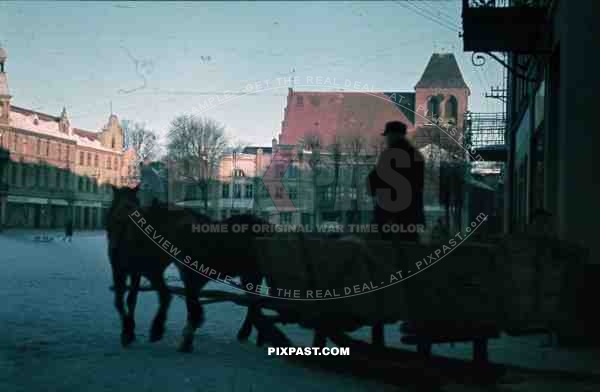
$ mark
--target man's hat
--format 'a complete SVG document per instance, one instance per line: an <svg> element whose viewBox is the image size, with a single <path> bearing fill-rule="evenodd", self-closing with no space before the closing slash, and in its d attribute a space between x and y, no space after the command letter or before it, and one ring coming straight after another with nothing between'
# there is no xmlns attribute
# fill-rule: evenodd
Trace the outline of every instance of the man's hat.
<svg viewBox="0 0 600 392"><path fill-rule="evenodd" d="M384 131L381 135L385 136L389 134L396 133L403 135L405 135L407 131L406 130L406 125L403 123L399 121L392 121L386 123Z"/></svg>

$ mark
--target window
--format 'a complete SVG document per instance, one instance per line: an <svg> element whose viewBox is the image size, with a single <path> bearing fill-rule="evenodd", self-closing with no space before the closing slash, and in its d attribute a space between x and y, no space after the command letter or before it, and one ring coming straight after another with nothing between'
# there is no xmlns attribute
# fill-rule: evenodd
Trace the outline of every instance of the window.
<svg viewBox="0 0 600 392"><path fill-rule="evenodd" d="M17 183L17 168L16 164L12 163L11 162L9 167L12 169L11 182L11 184L16 185Z"/></svg>
<svg viewBox="0 0 600 392"><path fill-rule="evenodd" d="M290 187L288 191L290 199L292 200L296 200L298 195L296 187Z"/></svg>
<svg viewBox="0 0 600 392"><path fill-rule="evenodd" d="M45 155L48 156L50 155L50 141L48 140L47 139L46 144Z"/></svg>
<svg viewBox="0 0 600 392"><path fill-rule="evenodd" d="M111 169L111 161L112 161L109 155L107 158L107 169Z"/></svg>
<svg viewBox="0 0 600 392"><path fill-rule="evenodd" d="M527 183L527 157L518 167L517 170L516 187L516 191L513 195L515 199L515 212L513 221L516 227L517 231L522 230L526 222L527 196L527 191L526 187Z"/></svg>
<svg viewBox="0 0 600 392"><path fill-rule="evenodd" d="M245 188L245 197L249 199L251 199L253 196L253 184L247 184Z"/></svg>
<svg viewBox="0 0 600 392"><path fill-rule="evenodd" d="M311 222L311 215L308 213L302 213L301 218L302 224L305 225L309 225Z"/></svg>
<svg viewBox="0 0 600 392"><path fill-rule="evenodd" d="M288 177L293 178L299 177L298 176L298 168L292 164L288 166Z"/></svg>
<svg viewBox="0 0 600 392"><path fill-rule="evenodd" d="M111 148L114 149L115 149L116 141L115 142L115 138L113 135L111 143Z"/></svg>
<svg viewBox="0 0 600 392"><path fill-rule="evenodd" d="M233 176L236 177L243 177L245 176L244 172L240 169L234 169L233 172Z"/></svg>
<svg viewBox="0 0 600 392"><path fill-rule="evenodd" d="M36 145L36 155L40 155L41 153L41 139L38 139Z"/></svg>
<svg viewBox="0 0 600 392"><path fill-rule="evenodd" d="M452 119L455 123L457 118L458 112L458 104L457 100L454 96L450 96L447 100L446 102L445 109L445 115L447 119Z"/></svg>
<svg viewBox="0 0 600 392"><path fill-rule="evenodd" d="M533 166L532 185L532 209L535 210L544 208L544 139L543 126L537 133L534 140Z"/></svg>
<svg viewBox="0 0 600 392"><path fill-rule="evenodd" d="M440 101L441 101L440 97L436 96L432 96L431 98L430 96L427 106L427 117L431 118L435 118L439 117L440 113Z"/></svg>
<svg viewBox="0 0 600 392"><path fill-rule="evenodd" d="M351 187L353 188L350 188L350 196L352 200L356 200L357 198L357 189L355 187Z"/></svg>
<svg viewBox="0 0 600 392"><path fill-rule="evenodd" d="M280 216L281 218L281 224L291 224L292 220L292 213L290 212L282 212Z"/></svg>
<svg viewBox="0 0 600 392"><path fill-rule="evenodd" d="M92 158L91 153L88 152L87 157L87 166L92 166Z"/></svg>
<svg viewBox="0 0 600 392"><path fill-rule="evenodd" d="M27 185L27 175L28 167L24 165L21 165L21 186L24 187Z"/></svg>
<svg viewBox="0 0 600 392"><path fill-rule="evenodd" d="M283 197L283 188L281 186L277 186L276 188L275 197L277 199L282 199Z"/></svg>
<svg viewBox="0 0 600 392"><path fill-rule="evenodd" d="M80 159L79 162L80 160L79 164L81 165L84 165L84 152L80 152Z"/></svg>
<svg viewBox="0 0 600 392"><path fill-rule="evenodd" d="M118 163L118 158L116 157L114 157L114 169L117 170L119 166Z"/></svg>
<svg viewBox="0 0 600 392"><path fill-rule="evenodd" d="M296 98L296 102L297 106L303 106L303 96L297 95Z"/></svg>
<svg viewBox="0 0 600 392"><path fill-rule="evenodd" d="M43 173L42 173L44 170L44 168L40 166L35 166L35 185L40 186L40 187L44 185L42 185L42 180L44 177Z"/></svg>
<svg viewBox="0 0 600 392"><path fill-rule="evenodd" d="M236 198L241 198L241 184L234 184L233 187L233 197Z"/></svg>
<svg viewBox="0 0 600 392"><path fill-rule="evenodd" d="M337 186L337 195L338 200L342 200L345 199L345 188L343 186L339 186L338 188Z"/></svg>
<svg viewBox="0 0 600 392"><path fill-rule="evenodd" d="M97 154L95 154L94 161L94 166L97 167L99 166L99 158Z"/></svg>
<svg viewBox="0 0 600 392"><path fill-rule="evenodd" d="M222 191L222 197L225 198L229 198L230 190L229 184L223 184Z"/></svg>

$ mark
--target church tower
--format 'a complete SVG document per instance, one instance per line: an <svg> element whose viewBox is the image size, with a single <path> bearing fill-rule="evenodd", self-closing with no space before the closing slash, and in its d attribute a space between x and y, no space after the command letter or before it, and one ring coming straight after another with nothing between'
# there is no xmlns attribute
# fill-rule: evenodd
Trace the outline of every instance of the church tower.
<svg viewBox="0 0 600 392"><path fill-rule="evenodd" d="M438 143L454 142L450 140L442 141L449 136L441 134L439 139L428 142L427 138L436 132L431 130L432 122L437 123L442 128L456 128L458 132L453 137L457 140L462 140L460 136L464 127L464 115L467 110L470 91L464 80L454 55L450 53L434 53L431 57L419 82L415 85L415 104L416 108L415 125L417 132L417 144L422 146L432 143ZM439 131L438 127L432 127Z"/></svg>
<svg viewBox="0 0 600 392"><path fill-rule="evenodd" d="M123 151L124 139L124 133L117 116L115 114L111 114L108 122L101 133L99 138L101 142L104 147L119 151Z"/></svg>
<svg viewBox="0 0 600 392"><path fill-rule="evenodd" d="M5 64L7 59L7 55L6 50L0 47L0 124L9 124L10 105L10 101L11 97L8 86L7 76L5 72Z"/></svg>

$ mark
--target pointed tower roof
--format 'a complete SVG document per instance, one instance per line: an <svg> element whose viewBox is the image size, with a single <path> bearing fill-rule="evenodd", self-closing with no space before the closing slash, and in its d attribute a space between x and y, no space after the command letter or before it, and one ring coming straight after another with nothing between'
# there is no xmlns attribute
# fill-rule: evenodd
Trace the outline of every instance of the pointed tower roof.
<svg viewBox="0 0 600 392"><path fill-rule="evenodd" d="M415 89L424 88L452 88L469 89L465 82L455 57L453 53L433 53L420 80L415 87Z"/></svg>

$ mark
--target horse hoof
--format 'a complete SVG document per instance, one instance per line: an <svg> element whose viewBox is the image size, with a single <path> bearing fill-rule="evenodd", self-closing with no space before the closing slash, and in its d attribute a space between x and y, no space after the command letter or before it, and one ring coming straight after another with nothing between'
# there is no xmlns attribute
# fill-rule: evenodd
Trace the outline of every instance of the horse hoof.
<svg viewBox="0 0 600 392"><path fill-rule="evenodd" d="M247 342L249 337L247 334L239 333L237 335L237 339L238 341L244 343L242 342Z"/></svg>
<svg viewBox="0 0 600 392"><path fill-rule="evenodd" d="M193 351L193 345L190 343L183 343L178 347L177 351L183 353L192 353Z"/></svg>
<svg viewBox="0 0 600 392"><path fill-rule="evenodd" d="M155 342L159 341L163 338L165 330L164 327L160 326L158 327L154 327L151 329L149 341L151 342Z"/></svg>
<svg viewBox="0 0 600 392"><path fill-rule="evenodd" d="M122 333L121 336L121 345L124 347L128 347L134 340L135 342L135 334L131 333Z"/></svg>

